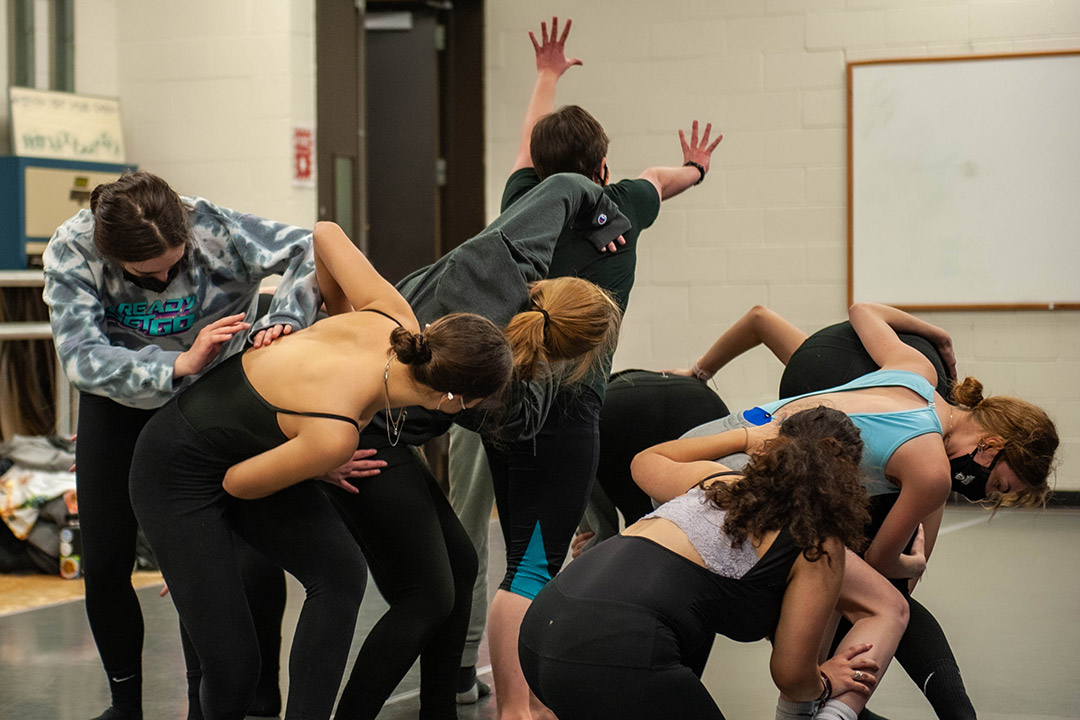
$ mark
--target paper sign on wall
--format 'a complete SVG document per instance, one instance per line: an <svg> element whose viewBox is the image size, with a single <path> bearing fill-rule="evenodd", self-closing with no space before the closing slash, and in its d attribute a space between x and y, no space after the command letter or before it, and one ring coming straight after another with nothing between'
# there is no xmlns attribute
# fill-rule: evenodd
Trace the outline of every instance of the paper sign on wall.
<svg viewBox="0 0 1080 720"><path fill-rule="evenodd" d="M13 154L20 156L119 163L126 162L119 102L117 98L84 95L11 86L9 93Z"/></svg>
<svg viewBox="0 0 1080 720"><path fill-rule="evenodd" d="M293 185L303 187L314 187L315 183L314 170L314 128L297 126L293 130Z"/></svg>

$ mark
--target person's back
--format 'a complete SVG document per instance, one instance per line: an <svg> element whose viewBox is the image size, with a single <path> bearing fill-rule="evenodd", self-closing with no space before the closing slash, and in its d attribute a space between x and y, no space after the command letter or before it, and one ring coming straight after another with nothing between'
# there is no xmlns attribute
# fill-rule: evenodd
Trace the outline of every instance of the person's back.
<svg viewBox="0 0 1080 720"><path fill-rule="evenodd" d="M296 410L310 410L344 415L359 418L367 398L381 389L383 378L380 372L359 373L355 368L378 368L387 358L390 333L398 325L396 320L373 312L353 312L328 317L303 330L281 338L271 346L247 351L242 359L244 372L255 391L272 404ZM333 384L325 382L328 377L338 378Z"/></svg>
<svg viewBox="0 0 1080 720"><path fill-rule="evenodd" d="M779 386L778 397L788 398L841 385L857 377L880 369L867 352L850 322L845 321L818 330L805 339L791 355L786 364ZM942 397L948 399L952 383L950 376L940 352L931 341L921 336L909 333L898 333L899 339L921 352L933 365L937 375L935 390Z"/></svg>

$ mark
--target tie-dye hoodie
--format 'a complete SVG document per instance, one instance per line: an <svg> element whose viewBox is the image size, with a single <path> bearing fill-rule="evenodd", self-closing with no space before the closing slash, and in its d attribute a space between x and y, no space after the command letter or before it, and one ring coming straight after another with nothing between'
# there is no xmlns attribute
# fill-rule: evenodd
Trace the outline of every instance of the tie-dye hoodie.
<svg viewBox="0 0 1080 720"><path fill-rule="evenodd" d="M85 209L59 227L44 252L44 299L48 306L55 346L70 383L80 391L105 396L130 407L149 409L160 407L177 392L195 380L196 376L173 378L173 363L179 354L191 347L200 329L225 316L242 313L254 324L248 334L239 334L223 346L212 366L242 349L249 338L261 329L283 323L299 329L312 323L319 303L310 231L218 207L202 198L181 198L191 209L190 219L192 240L181 270L162 294L140 288L125 279L122 268L100 256L93 243L93 215ZM267 315L254 322L260 280L275 274L283 275Z"/></svg>

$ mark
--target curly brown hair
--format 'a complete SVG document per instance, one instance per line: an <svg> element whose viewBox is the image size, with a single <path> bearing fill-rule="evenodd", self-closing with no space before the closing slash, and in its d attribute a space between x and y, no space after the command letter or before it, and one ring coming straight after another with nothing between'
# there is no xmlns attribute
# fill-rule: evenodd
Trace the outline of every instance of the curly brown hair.
<svg viewBox="0 0 1080 720"><path fill-rule="evenodd" d="M798 412L783 420L778 437L767 443L761 453L754 455L739 481L731 484L716 482L704 488L709 499L726 512L724 530L735 548L751 536L758 537L786 526L807 560L814 562L826 554L824 544L828 538L836 538L852 549L861 550L865 542L864 528L869 522L868 497L860 482L859 468L863 447L859 431L844 413L823 405Z"/></svg>

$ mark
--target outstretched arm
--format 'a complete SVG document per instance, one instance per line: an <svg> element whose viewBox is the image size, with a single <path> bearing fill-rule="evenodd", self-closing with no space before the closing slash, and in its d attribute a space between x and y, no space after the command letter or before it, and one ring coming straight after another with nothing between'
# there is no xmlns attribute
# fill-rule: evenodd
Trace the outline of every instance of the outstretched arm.
<svg viewBox="0 0 1080 720"><path fill-rule="evenodd" d="M643 171L639 178L648 180L654 185L662 200L666 200L703 181L710 168L711 155L723 138L720 134L710 145L711 122L705 126L705 130L699 141L698 128L698 120L693 120L691 138L689 144L682 129L678 130L682 148L684 164L680 167L654 167Z"/></svg>
<svg viewBox="0 0 1080 720"><path fill-rule="evenodd" d="M694 364L693 368L667 371L672 374L698 378L704 382L712 378L714 374L738 356L763 343L785 366L793 353L806 340L807 335L777 313L759 305L753 307L741 318L720 336L714 343Z"/></svg>
<svg viewBox="0 0 1080 720"><path fill-rule="evenodd" d="M565 58L564 46L573 21L568 18L560 37L558 30L558 18L553 16L550 35L548 33L546 23L541 23L541 42L538 43L533 32L528 32L536 54L537 78L524 118L519 149L512 172L533 166L531 154L531 137L533 128L539 119L553 110L556 86L559 79L570 67L584 64L579 58Z"/></svg>
<svg viewBox="0 0 1080 720"><path fill-rule="evenodd" d="M956 380L955 357L950 336L941 328L890 306L873 303L856 303L849 308L849 318L864 347L876 363L883 368L907 369L925 376L932 385L938 382L936 371L927 359L918 351L900 340L897 333L909 333L919 335L931 341L938 349L950 378Z"/></svg>

